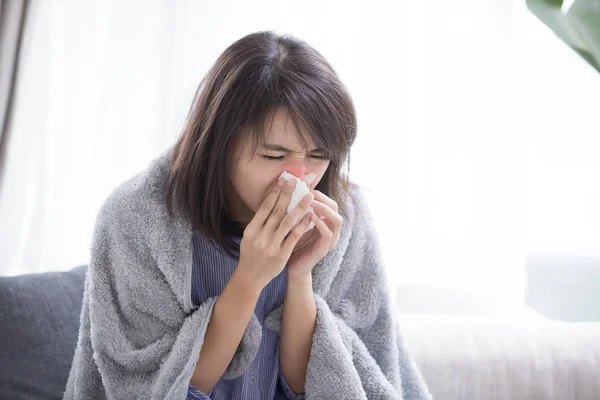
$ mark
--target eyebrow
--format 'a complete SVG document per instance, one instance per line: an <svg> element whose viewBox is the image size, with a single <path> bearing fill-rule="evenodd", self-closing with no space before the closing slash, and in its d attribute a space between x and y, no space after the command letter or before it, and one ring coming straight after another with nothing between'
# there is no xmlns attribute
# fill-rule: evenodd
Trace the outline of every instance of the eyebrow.
<svg viewBox="0 0 600 400"><path fill-rule="evenodd" d="M266 143L268 144L263 144L261 147L267 150L281 151L288 152L294 152L294 150L286 148L286 147L274 144L270 144ZM325 150L321 148L316 148L309 151L310 152L325 152Z"/></svg>

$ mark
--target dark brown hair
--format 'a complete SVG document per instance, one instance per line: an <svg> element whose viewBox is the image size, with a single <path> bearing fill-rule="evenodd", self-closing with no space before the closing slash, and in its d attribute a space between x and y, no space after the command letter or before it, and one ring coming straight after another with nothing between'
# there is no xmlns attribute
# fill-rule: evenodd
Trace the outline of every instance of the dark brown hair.
<svg viewBox="0 0 600 400"><path fill-rule="evenodd" d="M227 211L228 199L228 160L239 138L244 126L252 140L252 157L265 138L265 121L279 107L285 107L292 120L299 139L306 151L308 146L301 133L301 126L308 131L317 146L325 149L330 165L316 188L338 203L339 212L345 219L349 208L346 195L353 198L350 189L359 186L349 181L350 149L356 138L357 126L355 109L350 94L332 67L319 52L305 42L289 34L279 35L270 30L250 34L234 42L222 53L202 80L197 90L182 133L175 145L166 194L169 212L173 213L173 202L178 210L191 219L192 227L222 246L232 257L239 257L239 245L231 236L242 237L245 226L231 219ZM347 172L344 176L342 169L347 160Z"/></svg>

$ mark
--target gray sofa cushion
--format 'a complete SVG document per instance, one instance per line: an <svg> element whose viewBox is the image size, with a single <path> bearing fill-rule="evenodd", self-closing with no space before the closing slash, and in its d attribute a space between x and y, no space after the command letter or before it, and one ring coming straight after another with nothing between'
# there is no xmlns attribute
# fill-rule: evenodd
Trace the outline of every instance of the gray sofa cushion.
<svg viewBox="0 0 600 400"><path fill-rule="evenodd" d="M0 399L20 400L49 399L61 399L64 390L77 341L85 275L87 266L79 266L69 271L22 275L11 277L0 277Z"/></svg>

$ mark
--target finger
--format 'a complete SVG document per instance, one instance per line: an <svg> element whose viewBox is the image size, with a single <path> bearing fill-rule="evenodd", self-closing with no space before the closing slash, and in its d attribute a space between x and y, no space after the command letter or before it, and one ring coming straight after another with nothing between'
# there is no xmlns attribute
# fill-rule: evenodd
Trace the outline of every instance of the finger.
<svg viewBox="0 0 600 400"><path fill-rule="evenodd" d="M281 194L278 199L272 210L265 223L265 229L268 229L269 232L275 232L279 227L283 219L286 215L288 206L290 202L293 191L294 191L297 180L293 178L289 178L284 185Z"/></svg>
<svg viewBox="0 0 600 400"><path fill-rule="evenodd" d="M289 214L285 216L275 234L274 239L279 243L281 243L285 237L285 236L289 234L293 227L295 227L305 214L306 210L309 208L312 201L314 197L311 192L304 196L300 202Z"/></svg>
<svg viewBox="0 0 600 400"><path fill-rule="evenodd" d="M269 194L262 203L260 207L257 211L254 217L248 225L248 229L252 230L255 229L259 229L263 227L273 208L277 202L283 189L284 178L281 178L272 188Z"/></svg>
<svg viewBox="0 0 600 400"><path fill-rule="evenodd" d="M288 254L291 254L294 248L299 240L305 232L311 221L311 217L314 215L311 211L304 216L299 224L292 230L284 241L283 240L282 246Z"/></svg>
<svg viewBox="0 0 600 400"><path fill-rule="evenodd" d="M320 218L318 215L318 209L323 208L329 208L324 205L315 207L314 205L312 205L318 220L326 225L333 234L333 240L331 243L330 251L335 246L342 230L342 224L345 222L341 215L336 212L330 209L325 212L329 212L327 217Z"/></svg>
<svg viewBox="0 0 600 400"><path fill-rule="evenodd" d="M338 213L338 212L333 210L326 204L316 200L312 200L311 204L316 214L323 214L327 220L331 221L335 225L341 225L343 218Z"/></svg>
<svg viewBox="0 0 600 400"><path fill-rule="evenodd" d="M325 239L329 244L333 238L333 233L324 221L319 218L315 215L313 214L312 218L311 218L315 225L319 230L321 237Z"/></svg>
<svg viewBox="0 0 600 400"><path fill-rule="evenodd" d="M336 212L338 212L338 204L332 199L327 196L323 193L317 190L313 191L315 198L315 200L317 200L328 205L328 206Z"/></svg>

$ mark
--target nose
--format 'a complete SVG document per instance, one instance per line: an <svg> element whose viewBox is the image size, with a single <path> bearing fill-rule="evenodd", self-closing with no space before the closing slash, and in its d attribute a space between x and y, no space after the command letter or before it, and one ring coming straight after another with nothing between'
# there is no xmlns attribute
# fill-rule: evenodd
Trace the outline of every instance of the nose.
<svg viewBox="0 0 600 400"><path fill-rule="evenodd" d="M290 163L286 165L284 169L298 178L302 181L304 182L305 177L308 173L308 167L304 164L306 163L300 162L301 163L295 162L297 163Z"/></svg>

